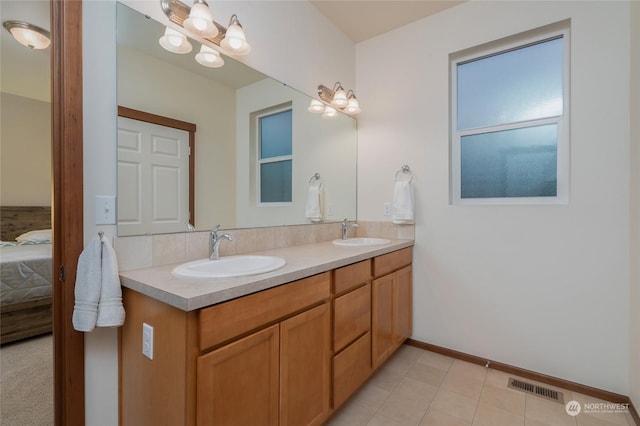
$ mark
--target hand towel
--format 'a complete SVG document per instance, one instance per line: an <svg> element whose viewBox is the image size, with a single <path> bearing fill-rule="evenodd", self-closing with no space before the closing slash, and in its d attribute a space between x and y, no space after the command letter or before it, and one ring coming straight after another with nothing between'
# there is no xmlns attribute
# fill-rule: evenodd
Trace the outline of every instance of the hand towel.
<svg viewBox="0 0 640 426"><path fill-rule="evenodd" d="M414 224L414 198L413 187L411 181L397 181L395 184L394 191L392 217L393 224Z"/></svg>
<svg viewBox="0 0 640 426"><path fill-rule="evenodd" d="M319 185L309 185L305 209L305 217L312 222L320 222L323 218L323 195L324 190L321 184Z"/></svg>
<svg viewBox="0 0 640 426"><path fill-rule="evenodd" d="M79 258L74 292L75 300L72 322L74 327L77 331L92 331L96 325L98 304L101 293L101 240L96 236L84 249Z"/></svg>
<svg viewBox="0 0 640 426"><path fill-rule="evenodd" d="M100 327L115 327L123 325L125 317L125 313L122 301L122 294L118 271L118 266L115 252L108 239L104 235L102 238L102 255L101 288L96 325Z"/></svg>

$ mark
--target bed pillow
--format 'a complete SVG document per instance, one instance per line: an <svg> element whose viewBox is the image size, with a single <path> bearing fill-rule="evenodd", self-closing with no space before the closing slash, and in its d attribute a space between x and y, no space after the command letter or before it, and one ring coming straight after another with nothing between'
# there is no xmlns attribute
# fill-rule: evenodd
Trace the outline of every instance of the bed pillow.
<svg viewBox="0 0 640 426"><path fill-rule="evenodd" d="M50 228L45 230L38 230L30 231L20 235L16 239L17 242L32 242L36 243L51 242L52 238L52 232Z"/></svg>

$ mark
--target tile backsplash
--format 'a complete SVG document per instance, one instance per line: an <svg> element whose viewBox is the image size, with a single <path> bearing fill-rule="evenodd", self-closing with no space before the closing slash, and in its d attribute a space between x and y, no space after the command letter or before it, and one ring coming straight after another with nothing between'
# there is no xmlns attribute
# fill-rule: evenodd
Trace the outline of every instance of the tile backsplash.
<svg viewBox="0 0 640 426"><path fill-rule="evenodd" d="M119 237L114 237L113 244L117 255L119 268L121 271L180 263L208 257L208 231L197 232ZM333 240L341 237L341 223L299 225L260 228L228 229L220 230L221 233L229 233L233 236L233 241L223 241L220 246L220 255L224 256L293 246ZM390 222L378 222L358 221L359 228L350 230L350 236L364 236L397 239L414 239L414 225L396 225Z"/></svg>

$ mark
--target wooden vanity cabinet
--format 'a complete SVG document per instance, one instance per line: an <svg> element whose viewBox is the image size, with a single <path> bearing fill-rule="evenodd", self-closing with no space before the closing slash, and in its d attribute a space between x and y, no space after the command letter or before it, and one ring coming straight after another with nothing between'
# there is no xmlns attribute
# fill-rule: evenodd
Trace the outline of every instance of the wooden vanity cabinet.
<svg viewBox="0 0 640 426"><path fill-rule="evenodd" d="M374 274L375 278L372 282L372 360L374 369L381 365L412 333L412 248L407 248L374 258Z"/></svg>
<svg viewBox="0 0 640 426"><path fill-rule="evenodd" d="M318 425L325 422L412 333L412 248L409 247L286 284L194 311L183 311L127 288L122 289L127 318L119 334L120 348L120 425L127 426L168 424L175 425ZM153 360L142 355L142 323L154 327Z"/></svg>

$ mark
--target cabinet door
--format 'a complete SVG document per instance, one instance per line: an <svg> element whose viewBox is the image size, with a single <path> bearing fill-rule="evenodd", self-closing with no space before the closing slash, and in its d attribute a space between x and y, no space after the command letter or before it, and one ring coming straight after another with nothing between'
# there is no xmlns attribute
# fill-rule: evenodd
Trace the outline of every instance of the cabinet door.
<svg viewBox="0 0 640 426"><path fill-rule="evenodd" d="M404 340L410 337L412 333L412 267L409 266L399 270L395 273L394 294L394 298L395 322L394 326L395 340L395 345L398 346L402 344Z"/></svg>
<svg viewBox="0 0 640 426"><path fill-rule="evenodd" d="M329 305L325 303L282 322L281 326L280 409L280 424L297 426L321 424L328 417L329 411L330 396L331 326Z"/></svg>
<svg viewBox="0 0 640 426"><path fill-rule="evenodd" d="M279 369L279 325L274 325L209 353L198 358L197 367L197 425L278 425Z"/></svg>
<svg viewBox="0 0 640 426"><path fill-rule="evenodd" d="M378 367L382 362L388 358L395 348L394 329L394 311L393 307L394 289L394 274L389 274L372 281L372 360L374 369Z"/></svg>

